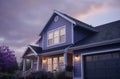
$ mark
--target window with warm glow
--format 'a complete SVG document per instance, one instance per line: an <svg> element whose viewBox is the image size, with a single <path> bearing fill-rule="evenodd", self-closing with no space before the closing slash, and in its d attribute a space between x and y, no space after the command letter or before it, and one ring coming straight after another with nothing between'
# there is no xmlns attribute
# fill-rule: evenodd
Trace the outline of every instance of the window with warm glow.
<svg viewBox="0 0 120 79"><path fill-rule="evenodd" d="M61 28L60 31L60 42L62 42L60 43L65 42L65 28Z"/></svg>
<svg viewBox="0 0 120 79"><path fill-rule="evenodd" d="M58 58L56 57L54 58L53 59L53 70L57 70L58 68Z"/></svg>
<svg viewBox="0 0 120 79"><path fill-rule="evenodd" d="M48 45L52 45L53 43L53 32L49 32L48 35Z"/></svg>
<svg viewBox="0 0 120 79"><path fill-rule="evenodd" d="M59 58L59 67L60 69L64 69L64 57L62 56L60 57Z"/></svg>
<svg viewBox="0 0 120 79"><path fill-rule="evenodd" d="M54 33L54 44L58 44L59 42L59 30L55 30Z"/></svg>
<svg viewBox="0 0 120 79"><path fill-rule="evenodd" d="M48 39L47 37L48 41L47 42L49 43L47 44L48 46L57 44L64 43L65 42L65 38L66 34L65 29L66 29L64 25L63 27L58 28L49 32L48 33Z"/></svg>
<svg viewBox="0 0 120 79"><path fill-rule="evenodd" d="M52 71L52 58L48 58L48 71Z"/></svg>

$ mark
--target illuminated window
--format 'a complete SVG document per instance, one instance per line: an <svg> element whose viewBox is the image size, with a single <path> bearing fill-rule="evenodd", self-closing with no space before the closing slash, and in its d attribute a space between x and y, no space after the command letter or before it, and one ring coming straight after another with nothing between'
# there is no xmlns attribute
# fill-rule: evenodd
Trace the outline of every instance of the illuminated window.
<svg viewBox="0 0 120 79"><path fill-rule="evenodd" d="M54 44L58 44L59 42L59 30L55 30L54 33Z"/></svg>
<svg viewBox="0 0 120 79"><path fill-rule="evenodd" d="M48 46L53 45L63 43L65 42L65 38L66 34L65 30L65 26L59 28L58 27L56 31L56 29L49 32L48 33L48 42L47 40L48 44L47 43Z"/></svg>
<svg viewBox="0 0 120 79"><path fill-rule="evenodd" d="M62 56L60 57L59 58L59 69L62 69L63 71L64 67L64 57Z"/></svg>
<svg viewBox="0 0 120 79"><path fill-rule="evenodd" d="M49 32L48 35L48 45L52 45L53 43L53 32Z"/></svg>
<svg viewBox="0 0 120 79"><path fill-rule="evenodd" d="M60 43L65 42L65 28L61 28L60 31L60 42L62 42Z"/></svg>
<svg viewBox="0 0 120 79"><path fill-rule="evenodd" d="M54 58L53 59L53 70L57 70L58 68L58 58L56 57Z"/></svg>
<svg viewBox="0 0 120 79"><path fill-rule="evenodd" d="M52 58L48 58L48 71L52 71Z"/></svg>

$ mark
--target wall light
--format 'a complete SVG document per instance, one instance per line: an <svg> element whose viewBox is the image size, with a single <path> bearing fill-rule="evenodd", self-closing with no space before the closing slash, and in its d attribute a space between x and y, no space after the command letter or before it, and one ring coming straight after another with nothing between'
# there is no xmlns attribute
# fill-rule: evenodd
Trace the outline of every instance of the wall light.
<svg viewBox="0 0 120 79"><path fill-rule="evenodd" d="M75 61L79 61L80 60L80 56L79 55L75 55L74 57Z"/></svg>
<svg viewBox="0 0 120 79"><path fill-rule="evenodd" d="M44 57L42 60L43 64L47 62L47 61Z"/></svg>

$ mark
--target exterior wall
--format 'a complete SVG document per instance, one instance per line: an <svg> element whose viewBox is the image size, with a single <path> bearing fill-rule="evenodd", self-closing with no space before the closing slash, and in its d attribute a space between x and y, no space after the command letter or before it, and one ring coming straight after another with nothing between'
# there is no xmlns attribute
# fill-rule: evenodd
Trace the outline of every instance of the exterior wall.
<svg viewBox="0 0 120 79"><path fill-rule="evenodd" d="M76 55L82 56L81 55L81 54L86 53L92 52L90 53L100 51L109 50L113 49L120 48L120 43L115 43L117 44L112 44L108 45L95 47L86 49L78 50L74 51L74 56L75 58L75 54ZM82 66L85 66L82 64L82 60L76 62L74 58L74 62L73 64L74 68L74 79L79 78L77 77L82 77L82 74L85 72L82 72L82 68L83 70ZM83 61L84 63L84 58ZM82 58L83 57L81 57L81 58Z"/></svg>
<svg viewBox="0 0 120 79"><path fill-rule="evenodd" d="M43 38L41 38L41 40L39 42L39 46L42 47L43 47L42 44Z"/></svg>
<svg viewBox="0 0 120 79"><path fill-rule="evenodd" d="M83 38L87 36L87 34L83 33L82 29L78 28L74 28L74 43L79 41L83 39Z"/></svg>
<svg viewBox="0 0 120 79"><path fill-rule="evenodd" d="M53 18L53 21L49 24L48 29L47 27L43 34L43 41L41 42L45 43L43 45L43 49L48 49L61 46L65 45L70 44L72 43L72 39L68 39L71 38L71 34L72 24L63 18L59 16L59 20L56 22L55 23ZM64 26L66 26L66 42L64 43L58 44L51 46L48 47L47 44L47 33L52 30L53 30L62 26L66 25Z"/></svg>
<svg viewBox="0 0 120 79"><path fill-rule="evenodd" d="M74 51L73 61L74 63L73 62L74 70L74 79L79 78L81 78L81 58L80 60L81 56L79 51ZM78 56L78 59L75 58L75 56Z"/></svg>

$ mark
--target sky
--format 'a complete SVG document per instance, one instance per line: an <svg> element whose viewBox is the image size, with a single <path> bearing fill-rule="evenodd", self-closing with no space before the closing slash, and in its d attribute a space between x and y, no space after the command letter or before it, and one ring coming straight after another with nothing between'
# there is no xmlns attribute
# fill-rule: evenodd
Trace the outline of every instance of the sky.
<svg viewBox="0 0 120 79"><path fill-rule="evenodd" d="M21 60L21 58L27 47L30 44L34 45L39 38L39 34L46 24L53 13L55 9L61 12L71 16L77 19L93 26L94 27L111 22L118 20L120 20L120 0L0 0L0 45L4 45L2 44L9 46L13 51L14 49L18 62L22 61Z"/></svg>

